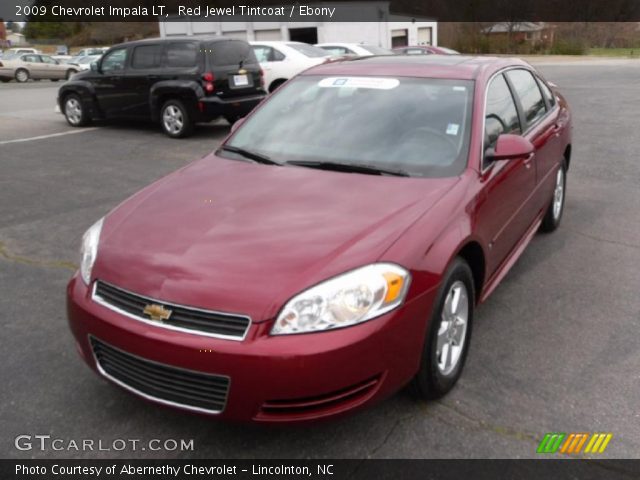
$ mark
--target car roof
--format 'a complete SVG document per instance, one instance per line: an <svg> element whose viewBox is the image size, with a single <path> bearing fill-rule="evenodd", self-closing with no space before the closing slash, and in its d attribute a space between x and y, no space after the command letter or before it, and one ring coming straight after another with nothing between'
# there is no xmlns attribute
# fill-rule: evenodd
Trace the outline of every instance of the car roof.
<svg viewBox="0 0 640 480"><path fill-rule="evenodd" d="M233 40L238 41L242 41L244 40L216 35L204 35L192 36L183 35L179 36L161 37L150 38L128 42L124 42L116 45L110 48L119 47L140 45L175 41L187 41L206 42L229 41Z"/></svg>
<svg viewBox="0 0 640 480"><path fill-rule="evenodd" d="M441 78L474 80L483 73L488 74L509 66L518 66L531 67L525 62L517 58L494 57L478 57L459 55L446 56L442 55L424 56L392 55L362 57L319 65L305 71L302 75L390 75L428 78Z"/></svg>

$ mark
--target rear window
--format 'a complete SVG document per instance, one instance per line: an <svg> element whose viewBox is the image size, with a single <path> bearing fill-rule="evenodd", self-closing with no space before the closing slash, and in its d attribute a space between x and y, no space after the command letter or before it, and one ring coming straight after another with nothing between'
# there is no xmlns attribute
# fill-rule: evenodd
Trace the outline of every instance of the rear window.
<svg viewBox="0 0 640 480"><path fill-rule="evenodd" d="M328 55L326 51L318 47L306 44L300 43L288 43L287 46L299 52L308 57L315 58L324 57Z"/></svg>
<svg viewBox="0 0 640 480"><path fill-rule="evenodd" d="M146 69L159 67L161 62L162 46L158 44L154 45L147 45L135 47L133 52L132 63L132 68L137 69Z"/></svg>
<svg viewBox="0 0 640 480"><path fill-rule="evenodd" d="M251 64L257 64L258 62L251 46L246 42L239 40L231 40L227 41L221 41L208 43L204 46L209 66L237 66Z"/></svg>
<svg viewBox="0 0 640 480"><path fill-rule="evenodd" d="M190 42L176 42L167 44L165 56L166 60L166 66L176 68L185 68L197 66L198 51L198 47L196 43Z"/></svg>

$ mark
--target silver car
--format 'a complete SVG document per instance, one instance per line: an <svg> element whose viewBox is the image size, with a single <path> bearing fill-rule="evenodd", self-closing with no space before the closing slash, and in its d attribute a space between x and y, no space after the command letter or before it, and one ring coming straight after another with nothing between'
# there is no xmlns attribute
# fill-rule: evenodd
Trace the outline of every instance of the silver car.
<svg viewBox="0 0 640 480"><path fill-rule="evenodd" d="M18 56L0 60L0 81L7 82L14 79L18 82L22 83L26 82L30 79L38 80L43 79L49 79L53 81L57 81L61 79L68 79L80 70L75 66L61 63L55 59L48 55L38 54L23 54Z"/></svg>

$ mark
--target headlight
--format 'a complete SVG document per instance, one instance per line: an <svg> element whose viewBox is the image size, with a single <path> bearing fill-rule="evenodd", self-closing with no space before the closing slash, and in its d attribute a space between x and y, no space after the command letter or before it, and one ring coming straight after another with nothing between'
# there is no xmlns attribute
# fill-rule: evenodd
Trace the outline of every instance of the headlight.
<svg viewBox="0 0 640 480"><path fill-rule="evenodd" d="M333 278L307 290L291 299L285 306L278 317L271 331L274 335L302 333L334 329L354 325L384 314L402 303L406 295L410 281L410 273L403 268L392 264L380 263L363 267Z"/></svg>
<svg viewBox="0 0 640 480"><path fill-rule="evenodd" d="M91 279L91 272L97 256L99 240L104 218L101 218L86 231L82 239L81 252L80 273L83 280L88 286Z"/></svg>

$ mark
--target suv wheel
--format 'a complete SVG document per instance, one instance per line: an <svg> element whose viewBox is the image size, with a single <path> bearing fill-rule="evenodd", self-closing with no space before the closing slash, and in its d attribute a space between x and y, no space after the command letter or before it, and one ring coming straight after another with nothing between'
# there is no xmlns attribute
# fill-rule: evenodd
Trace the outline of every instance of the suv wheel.
<svg viewBox="0 0 640 480"><path fill-rule="evenodd" d="M20 83L24 83L28 81L30 77L29 73L27 70L20 68L22 69L18 69L15 73L15 80Z"/></svg>
<svg viewBox="0 0 640 480"><path fill-rule="evenodd" d="M67 121L71 126L78 127L86 125L89 121L85 108L79 96L75 94L71 94L65 97L63 105L63 112Z"/></svg>
<svg viewBox="0 0 640 480"><path fill-rule="evenodd" d="M433 310L430 324L424 346L419 370L413 382L414 390L422 397L428 399L440 398L452 389L461 375L466 358L470 341L474 309L474 287L472 273L467 263L460 258L456 258L445 274Z"/></svg>
<svg viewBox="0 0 640 480"><path fill-rule="evenodd" d="M162 128L167 135L173 138L181 138L190 134L193 128L193 123L186 108L182 102L178 100L173 99L165 102L161 109L160 118Z"/></svg>

